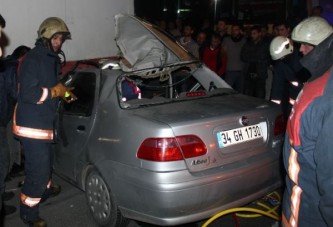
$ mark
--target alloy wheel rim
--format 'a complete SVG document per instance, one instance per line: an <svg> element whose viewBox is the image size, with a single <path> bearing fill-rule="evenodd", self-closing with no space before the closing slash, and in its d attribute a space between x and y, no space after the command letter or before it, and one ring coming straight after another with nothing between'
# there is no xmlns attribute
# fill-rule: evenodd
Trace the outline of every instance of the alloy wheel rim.
<svg viewBox="0 0 333 227"><path fill-rule="evenodd" d="M89 180L87 186L87 196L90 209L92 212L94 217L101 222L105 222L109 218L111 211L110 195L107 186L104 181L101 177L96 175L92 175Z"/></svg>

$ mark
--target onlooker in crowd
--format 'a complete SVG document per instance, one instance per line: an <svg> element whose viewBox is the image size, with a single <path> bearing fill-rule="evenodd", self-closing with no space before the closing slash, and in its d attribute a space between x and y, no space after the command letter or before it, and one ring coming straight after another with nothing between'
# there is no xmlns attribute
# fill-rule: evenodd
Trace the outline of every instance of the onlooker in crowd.
<svg viewBox="0 0 333 227"><path fill-rule="evenodd" d="M11 122L14 109L17 99L17 72L19 64L23 57L31 48L26 46L22 45L15 49L11 55L9 55L1 61L1 67L0 71L1 75L1 80L3 83L0 90L1 95L0 100L1 98L0 105L0 120L1 118L0 126L7 128L12 128L12 122ZM9 150L7 142L5 148ZM10 168L13 163L10 163ZM0 137L7 137L4 135Z"/></svg>
<svg viewBox="0 0 333 227"><path fill-rule="evenodd" d="M197 58L199 58L199 47L195 40L192 37L194 30L192 25L188 24L186 25L185 25L183 30L183 34L178 40L181 45L189 52Z"/></svg>
<svg viewBox="0 0 333 227"><path fill-rule="evenodd" d="M271 64L271 62L267 70L267 76L265 88L265 99L268 100L270 99L271 90L272 88L273 74ZM275 37L275 35L268 33L268 25L266 24L262 24L261 27L261 34L263 42L267 43L268 47L269 45L274 37Z"/></svg>
<svg viewBox="0 0 333 227"><path fill-rule="evenodd" d="M202 60L208 67L218 75L222 77L224 75L226 67L227 60L227 56L224 50L221 46L221 38L219 34L215 33L211 36L210 44L204 48Z"/></svg>
<svg viewBox="0 0 333 227"><path fill-rule="evenodd" d="M173 37L177 39L178 38L181 36L181 32L177 29L174 21L169 21L168 24L167 28L167 32L169 32Z"/></svg>
<svg viewBox="0 0 333 227"><path fill-rule="evenodd" d="M201 61L202 59L204 49L209 43L207 39L207 33L204 31L199 31L196 37L196 41L199 47L199 57Z"/></svg>
<svg viewBox="0 0 333 227"><path fill-rule="evenodd" d="M52 173L52 152L51 145L54 141L55 137L54 130L54 125L59 97L69 102L76 99L75 95L71 92L72 89L66 87L58 81L60 66L60 60L58 55L61 51L62 44L70 37L70 33L64 21L56 17L50 17L43 21L38 30L38 38L36 42L35 47L26 54L19 70L19 88L17 105L13 117L13 132L21 142L24 151L25 159L25 178L20 197L20 216L23 221L30 226L36 226L43 227L47 225L45 220L39 217L39 204L48 197L56 195L60 193L60 186L53 185L51 181ZM69 100L65 98L66 91L72 98Z"/></svg>
<svg viewBox="0 0 333 227"><path fill-rule="evenodd" d="M261 35L261 30L259 26L256 25L251 27L251 39L246 42L243 47L241 53L241 59L246 63L245 68L245 91L244 91L246 95L252 96L265 99L266 80L267 76L267 70L270 62L269 47L267 43L262 40Z"/></svg>
<svg viewBox="0 0 333 227"><path fill-rule="evenodd" d="M213 32L213 27L212 27L209 19L207 18L206 17L203 21L202 26L201 24L200 31L201 31L205 32L208 38L210 38L210 37Z"/></svg>
<svg viewBox="0 0 333 227"><path fill-rule="evenodd" d="M271 101L280 104L281 108L286 120L288 119L291 109L296 99L298 94L303 87L303 83L309 78L309 74L301 65L299 61L300 56L297 50L294 50L294 46L289 38L282 36L276 36L272 41L270 45L270 52L271 56L274 61L273 68L274 75L272 84L271 97L270 96Z"/></svg>
<svg viewBox="0 0 333 227"><path fill-rule="evenodd" d="M287 126L283 155L284 163L287 174L283 199L283 205L282 220L283 226L333 226L333 154L332 150L333 144L332 134L333 116L333 101L332 97L333 91L333 30L326 20L321 17L309 17L298 24L292 31L292 39L296 42L301 42L300 50L304 55L300 62L311 73L311 77L300 92L292 109Z"/></svg>
<svg viewBox="0 0 333 227"><path fill-rule="evenodd" d="M322 17L323 15L323 7L319 5L316 6L315 6L311 9L311 13L310 16L315 16Z"/></svg>
<svg viewBox="0 0 333 227"><path fill-rule="evenodd" d="M159 23L160 28L162 28L165 32L167 29L167 24L165 20L160 20Z"/></svg>
<svg viewBox="0 0 333 227"><path fill-rule="evenodd" d="M241 59L241 51L246 41L242 34L242 25L234 23L231 27L231 35L226 37L223 41L222 46L224 48L227 58L226 70L224 80L231 86L236 90L241 93L243 93L244 75L244 63Z"/></svg>
<svg viewBox="0 0 333 227"><path fill-rule="evenodd" d="M4 87L0 91L1 95L0 99L0 127L4 127L5 134L1 134L1 138L3 141L3 148L6 152L9 159L7 171L11 171L15 161L19 164L23 164L21 157L20 142L13 138L12 129L12 118L17 99L17 86L18 88L17 80L18 68L24 56L31 48L23 45L21 45L14 50L13 53L2 60L2 64L0 72L2 79ZM4 196L8 198L8 194L11 194L11 192L6 192ZM8 175L6 179L10 179L10 175Z"/></svg>
<svg viewBox="0 0 333 227"><path fill-rule="evenodd" d="M183 20L180 18L176 18L175 22L176 26L176 28L181 34L183 30Z"/></svg>
<svg viewBox="0 0 333 227"><path fill-rule="evenodd" d="M280 22L276 24L277 28L277 33L278 31L277 35L280 36L286 37L290 38L290 28L289 24L285 21L280 21Z"/></svg>
<svg viewBox="0 0 333 227"><path fill-rule="evenodd" d="M0 61L0 72L0 226L3 226L4 216L14 213L17 209L13 206L5 205L4 206L3 201L5 198L5 179L7 175L8 171L9 162L8 149L6 135L6 120L7 116L5 114L4 110L7 99L6 80L4 73L5 69L4 68L4 61ZM2 29L6 27L6 22L4 18L0 15L0 37L1 39ZM1 42L0 44L0 59L2 56Z"/></svg>
<svg viewBox="0 0 333 227"><path fill-rule="evenodd" d="M158 23L157 24L162 30L167 31L167 24L165 20L160 20L156 22Z"/></svg>
<svg viewBox="0 0 333 227"><path fill-rule="evenodd" d="M279 23L274 23L276 24L273 24L272 32L272 36L274 37L279 35L278 24Z"/></svg>
<svg viewBox="0 0 333 227"><path fill-rule="evenodd" d="M270 43L274 37L273 35L268 32L268 26L267 24L263 24L262 23L261 28L262 39L266 42Z"/></svg>
<svg viewBox="0 0 333 227"><path fill-rule="evenodd" d="M226 20L222 19L220 19L217 21L216 28L216 33L218 33L219 34L221 38L221 42L223 42L223 39L227 36L229 35L227 29L227 25Z"/></svg>
<svg viewBox="0 0 333 227"><path fill-rule="evenodd" d="M2 29L5 28L6 22L4 18L3 18L1 14L0 15L0 37L1 39ZM1 47L2 43L0 43L0 57L2 57L2 51Z"/></svg>

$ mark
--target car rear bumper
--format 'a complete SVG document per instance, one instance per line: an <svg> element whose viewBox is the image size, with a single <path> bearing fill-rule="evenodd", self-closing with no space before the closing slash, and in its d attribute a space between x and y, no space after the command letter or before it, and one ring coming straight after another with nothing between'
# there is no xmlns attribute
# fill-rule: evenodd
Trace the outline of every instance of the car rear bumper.
<svg viewBox="0 0 333 227"><path fill-rule="evenodd" d="M242 206L259 198L271 192L281 186L280 165L278 160L265 159L259 164L252 165L250 164L243 168L231 171L211 170L211 172L215 171L217 173L196 174L192 174L185 170L176 172L153 172L144 170L139 168L131 169L127 166L122 166L123 170L121 179L114 175L106 174L105 178L115 196L120 209L123 215L128 218L153 224L167 226L178 225L202 220L208 218L221 211L234 207ZM121 167L117 166L118 172Z"/></svg>

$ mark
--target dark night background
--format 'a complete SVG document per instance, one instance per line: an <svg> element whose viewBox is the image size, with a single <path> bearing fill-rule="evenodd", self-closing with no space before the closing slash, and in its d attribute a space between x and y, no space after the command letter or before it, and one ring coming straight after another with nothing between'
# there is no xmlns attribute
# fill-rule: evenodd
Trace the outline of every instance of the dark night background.
<svg viewBox="0 0 333 227"><path fill-rule="evenodd" d="M289 22L291 26L308 16L308 8L305 0L134 0L135 11L135 15L153 22L160 20L170 21L180 17L184 21L189 21L196 26L200 26L205 19L209 20L211 24L215 24L218 18L222 18L227 19L228 22L237 21L246 24L272 24L278 21L285 20ZM333 5L332 0L320 0L320 5L322 5L327 14L327 18L332 24L333 20ZM181 11L177 13L179 9L191 10L189 11Z"/></svg>

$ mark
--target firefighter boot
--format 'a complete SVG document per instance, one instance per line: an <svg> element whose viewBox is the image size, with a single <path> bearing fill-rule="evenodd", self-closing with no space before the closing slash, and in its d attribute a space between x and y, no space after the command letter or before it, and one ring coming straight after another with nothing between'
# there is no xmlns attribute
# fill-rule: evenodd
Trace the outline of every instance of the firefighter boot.
<svg viewBox="0 0 333 227"><path fill-rule="evenodd" d="M41 201L41 203L46 201L49 198L57 196L61 191L61 186L59 185L52 185L50 188L46 189L46 190L43 195Z"/></svg>
<svg viewBox="0 0 333 227"><path fill-rule="evenodd" d="M30 227L47 227L47 222L43 219L39 217L35 220L31 221L24 221L24 223L28 225Z"/></svg>

